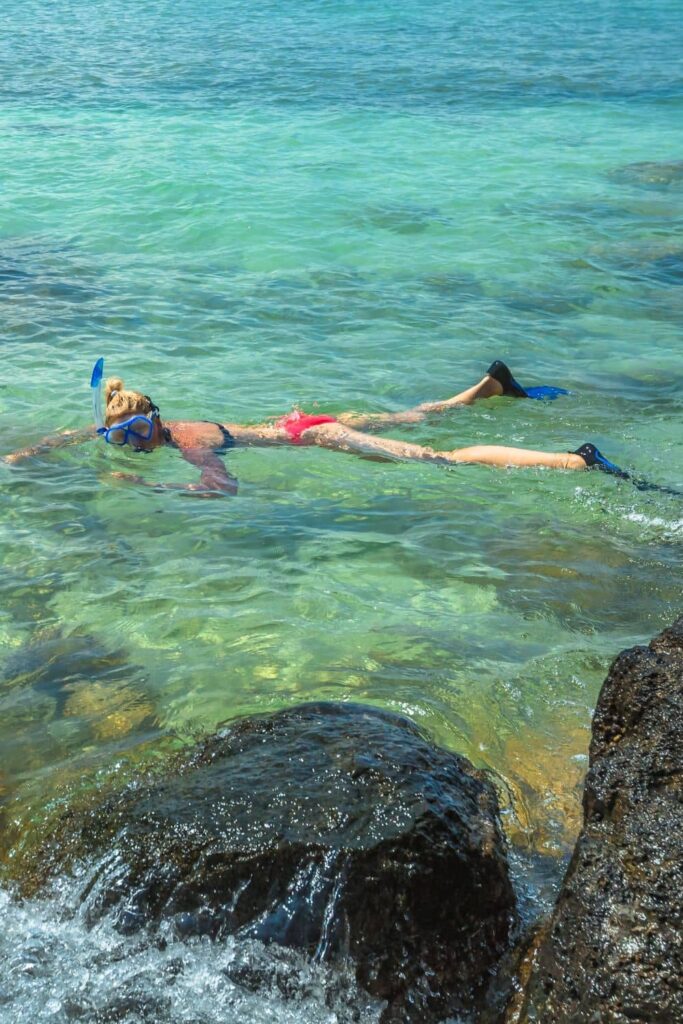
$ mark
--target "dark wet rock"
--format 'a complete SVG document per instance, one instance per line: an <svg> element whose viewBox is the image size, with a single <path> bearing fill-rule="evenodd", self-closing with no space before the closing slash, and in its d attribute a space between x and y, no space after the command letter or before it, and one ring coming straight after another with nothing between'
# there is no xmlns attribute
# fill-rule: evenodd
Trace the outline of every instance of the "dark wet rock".
<svg viewBox="0 0 683 1024"><path fill-rule="evenodd" d="M626 165L611 172L610 177L614 180L622 183L649 186L667 186L674 185L683 186L683 160L681 161L657 162L639 162Z"/></svg>
<svg viewBox="0 0 683 1024"><path fill-rule="evenodd" d="M426 1021L477 1007L508 940L516 915L493 787L461 757L430 745L411 721L377 710L349 704L310 704L273 715L240 720L164 767L96 805L66 813L33 859L41 871L59 871L75 860L88 863L82 895L85 913L90 922L111 914L122 931L173 929L179 937L202 935L217 939L229 934L300 949L319 962L354 961L358 983L371 995L387 1002L384 1021Z"/></svg>
<svg viewBox="0 0 683 1024"><path fill-rule="evenodd" d="M614 662L601 691L594 718L589 770L584 791L584 825L551 919L536 937L518 975L530 974L506 1016L508 1024L536 1021L545 1024L609 1022L613 1024L672 1024L683 1019L683 855L683 617L648 645L625 651Z"/></svg>

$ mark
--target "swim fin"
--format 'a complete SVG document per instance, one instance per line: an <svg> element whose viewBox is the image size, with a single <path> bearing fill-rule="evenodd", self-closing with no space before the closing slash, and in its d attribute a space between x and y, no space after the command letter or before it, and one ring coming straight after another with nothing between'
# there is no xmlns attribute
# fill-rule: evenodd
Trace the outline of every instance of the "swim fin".
<svg viewBox="0 0 683 1024"><path fill-rule="evenodd" d="M522 387L515 379L506 364L497 359L487 370L487 374L497 380L503 388L503 395L508 397L525 398L540 400L554 400L560 396L570 394L566 389L548 385L544 385L527 388Z"/></svg>
<svg viewBox="0 0 683 1024"><path fill-rule="evenodd" d="M486 372L490 376L500 383L503 388L503 395L507 397L526 398L528 397L527 391L515 380L506 364L499 360L495 360L490 366Z"/></svg>
<svg viewBox="0 0 683 1024"><path fill-rule="evenodd" d="M596 468L611 475L624 479L631 479L630 475L615 464L606 459L593 443L586 443L570 453L580 455L584 460L588 468Z"/></svg>
<svg viewBox="0 0 683 1024"><path fill-rule="evenodd" d="M629 480L639 491L654 491L678 497L683 497L683 492L666 486L653 483L642 478L635 477L609 460L591 443L586 443L571 453L580 455L584 460L588 468L595 468L619 478Z"/></svg>
<svg viewBox="0 0 683 1024"><path fill-rule="evenodd" d="M568 395L570 392L566 389L548 385L543 385L526 388L527 397L532 399L552 401L563 395Z"/></svg>

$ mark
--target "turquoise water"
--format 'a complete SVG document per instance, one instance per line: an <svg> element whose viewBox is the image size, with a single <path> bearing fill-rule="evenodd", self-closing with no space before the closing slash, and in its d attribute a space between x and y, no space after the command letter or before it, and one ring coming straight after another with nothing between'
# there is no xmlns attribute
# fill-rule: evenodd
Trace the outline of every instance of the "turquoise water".
<svg viewBox="0 0 683 1024"><path fill-rule="evenodd" d="M553 404L493 400L390 433L441 448L493 442L565 451L591 439L618 463L663 485L680 486L682 472L680 368L683 295L683 46L680 2L494 3L227 2L7 1L0 36L0 162L1 454L90 420L89 372L95 359L153 397L167 417L255 422L291 409L391 411L450 395L480 378L491 358L506 358L523 384L560 383L573 394ZM115 482L110 471L142 472L148 480L194 480L197 473L170 450L144 458L92 445L57 450L16 467L0 466L0 794L9 818L46 802L83 771L111 769L139 748L196 735L235 715L317 698L362 700L406 713L445 744L493 771L514 846L562 860L575 833L591 712L607 665L622 647L648 638L681 609L682 500L598 475L377 463L318 449L241 449L227 459L241 486L237 499L209 502Z"/></svg>

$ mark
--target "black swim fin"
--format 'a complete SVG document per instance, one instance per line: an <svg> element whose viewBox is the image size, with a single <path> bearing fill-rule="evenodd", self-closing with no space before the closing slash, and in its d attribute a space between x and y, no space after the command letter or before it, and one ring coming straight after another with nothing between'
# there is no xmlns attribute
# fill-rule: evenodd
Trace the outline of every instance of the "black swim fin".
<svg viewBox="0 0 683 1024"><path fill-rule="evenodd" d="M580 455L584 460L588 468L596 468L604 472L622 479L629 480L639 491L655 491L678 497L683 497L683 492L636 477L616 465L602 455L595 445L589 442L582 445L571 453Z"/></svg>
<svg viewBox="0 0 683 1024"><path fill-rule="evenodd" d="M503 395L508 397L525 398L529 397L526 390L515 380L506 364L499 360L495 360L490 366L486 372L490 376L500 383L503 388Z"/></svg>
<svg viewBox="0 0 683 1024"><path fill-rule="evenodd" d="M624 479L631 479L630 475L615 464L606 459L593 443L588 442L582 445L577 449L570 453L580 455L584 460L588 468L596 468L611 475Z"/></svg>

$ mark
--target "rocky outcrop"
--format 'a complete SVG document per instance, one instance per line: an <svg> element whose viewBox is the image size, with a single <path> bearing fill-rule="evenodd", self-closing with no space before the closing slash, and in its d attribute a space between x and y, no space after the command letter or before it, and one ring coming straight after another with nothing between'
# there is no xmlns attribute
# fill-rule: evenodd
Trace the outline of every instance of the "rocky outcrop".
<svg viewBox="0 0 683 1024"><path fill-rule="evenodd" d="M518 976L527 975L506 1016L507 1024L533 1022L544 1024L674 1024L683 1020L683 647L683 617L648 645L625 651L614 662L600 694L594 718L589 770L584 791L584 825L550 922L537 936Z"/></svg>
<svg viewBox="0 0 683 1024"><path fill-rule="evenodd" d="M111 914L120 930L186 936L201 934L217 940L229 934L302 949L319 962L350 957L362 988L386 1003L383 1021L422 1023L479 1007L516 919L494 787L462 758L431 745L410 721L385 712L351 704L310 704L267 716L240 720L164 767L163 773L147 776L119 793L88 808L68 811L38 854L38 863L59 872L72 861L85 866L82 908L91 921Z"/></svg>

